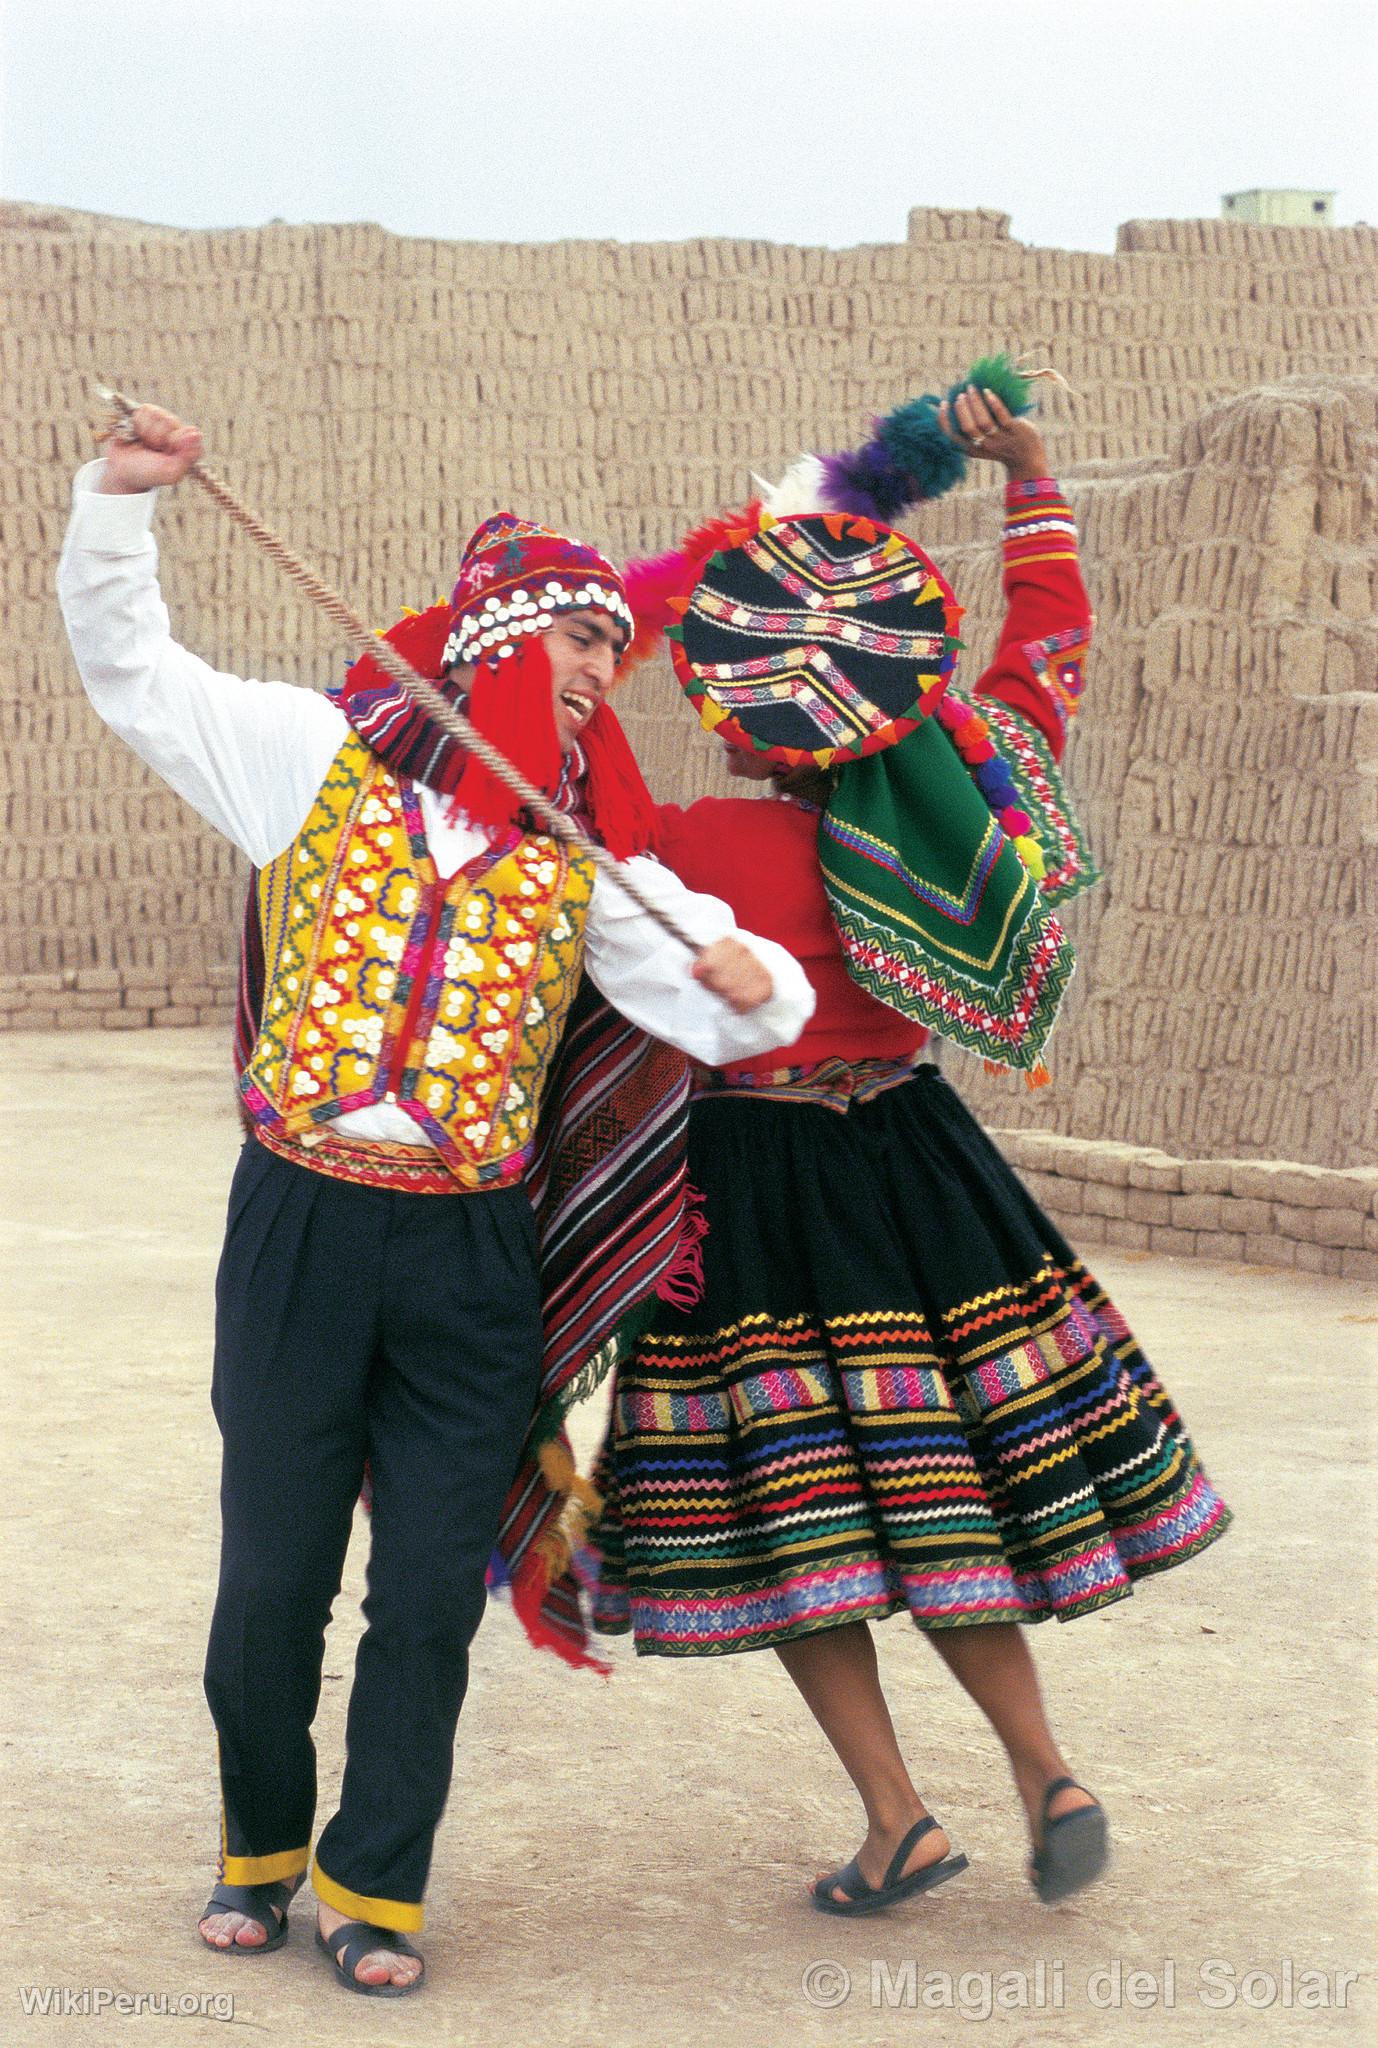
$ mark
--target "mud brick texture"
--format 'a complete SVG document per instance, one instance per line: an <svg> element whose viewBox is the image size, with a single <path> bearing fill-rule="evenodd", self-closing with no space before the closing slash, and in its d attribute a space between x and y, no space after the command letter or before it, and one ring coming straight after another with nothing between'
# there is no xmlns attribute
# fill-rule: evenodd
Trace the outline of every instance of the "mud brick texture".
<svg viewBox="0 0 1378 2048"><path fill-rule="evenodd" d="M1107 879L1068 915L1081 963L1050 1050L1054 1086L1030 1094L963 1061L960 1086L989 1124L1100 1150L1048 1161L1086 1227L1127 1248L1308 1246L1307 1260L1373 1260L1356 1205L1266 1179L1275 1170L1358 1168L1378 1157L1378 556L1378 230L1273 229L1223 222L1130 222L1108 256L1021 246L1001 213L914 209L902 242L844 250L713 239L668 245L440 243L342 224L187 233L25 205L0 206L0 563L7 628L0 702L4 865L0 1030L96 1018L112 1029L229 1019L245 874L241 861L100 727L79 691L51 595L72 470L90 455L91 382L100 373L203 424L210 461L380 626L449 588L461 542L480 517L506 504L590 537L619 557L664 549L695 519L749 496L751 471L776 476L799 451L854 445L873 413L948 380L997 347L1058 368L1075 392L1041 387L1050 457L1075 506L1098 628L1067 771ZM200 495L166 493L158 518L166 588L179 636L217 665L324 687L347 659L337 635ZM977 464L967 486L910 521L967 606L963 676L974 682L999 627L999 492ZM682 802L726 784L660 661L629 683L619 707L656 794ZM1260 1171L1236 1186L1205 1168Z"/></svg>

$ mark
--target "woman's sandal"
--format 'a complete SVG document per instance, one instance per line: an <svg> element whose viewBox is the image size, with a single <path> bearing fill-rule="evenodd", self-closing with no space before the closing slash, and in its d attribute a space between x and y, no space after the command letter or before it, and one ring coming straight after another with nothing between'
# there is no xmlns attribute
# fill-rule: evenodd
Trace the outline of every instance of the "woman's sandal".
<svg viewBox="0 0 1378 2048"><path fill-rule="evenodd" d="M327 1938L316 1921L316 1943L331 1960L339 1981L358 1994L398 1999L415 1992L425 1980L425 1966L408 1984L388 1980L375 1984L360 1980L354 1973L359 1963L369 1953L382 1950L422 1961L419 1952L398 1932L357 1920L343 1923Z"/></svg>
<svg viewBox="0 0 1378 2048"><path fill-rule="evenodd" d="M305 1878L304 1871L294 1878L248 1886L237 1886L222 1881L217 1884L198 1922L198 1931L207 1918L220 1913L236 1912L263 1927L266 1939L260 1944L243 1944L234 1936L226 1945L212 1941L202 1932L202 1942L216 1954L246 1956L264 1955L281 1946L288 1937L288 1908Z"/></svg>
<svg viewBox="0 0 1378 2048"><path fill-rule="evenodd" d="M1064 1790L1087 1790L1064 1775L1050 1782L1043 1795L1041 1823L1042 1844L1032 1855L1029 1868L1031 1881L1042 1902L1054 1904L1084 1889L1105 1870L1109 1854L1107 1818L1099 1803L1049 1818L1049 1808L1053 1799Z"/></svg>
<svg viewBox="0 0 1378 2048"><path fill-rule="evenodd" d="M837 1915L857 1915L881 1911L902 1900L943 1883L968 1867L968 1858L960 1852L903 1876L899 1874L917 1842L940 1824L930 1815L917 1822L905 1835L892 1858L881 1887L872 1887L861 1873L856 1857L836 1873L817 1880L810 1894L817 1909ZM838 1900L831 1895L836 1888L847 1894L845 1900Z"/></svg>

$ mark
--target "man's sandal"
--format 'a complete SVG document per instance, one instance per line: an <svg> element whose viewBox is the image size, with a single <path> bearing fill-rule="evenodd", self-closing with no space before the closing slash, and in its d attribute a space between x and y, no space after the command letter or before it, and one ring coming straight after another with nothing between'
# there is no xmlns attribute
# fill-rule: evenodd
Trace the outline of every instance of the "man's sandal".
<svg viewBox="0 0 1378 2048"><path fill-rule="evenodd" d="M305 1878L304 1871L295 1878L242 1887L219 1881L200 1918L198 1930L203 1943L215 1953L223 1955L256 1956L268 1953L281 1946L288 1937L288 1908ZM258 1944L242 1944L235 1935L226 1945L211 1940L199 1929L210 1916L230 1912L239 1913L263 1928L266 1939Z"/></svg>
<svg viewBox="0 0 1378 2048"><path fill-rule="evenodd" d="M418 1990L425 1978L425 1966L408 1984L387 1980L376 1984L360 1980L355 1974L358 1965L367 1954L377 1951L386 1951L422 1961L419 1953L401 1933L356 1920L343 1923L327 1938L317 1920L316 1943L330 1959L340 1982L358 1994L388 1998L404 1997Z"/></svg>
<svg viewBox="0 0 1378 2048"><path fill-rule="evenodd" d="M902 1900L943 1883L968 1867L968 1858L960 1852L903 1876L899 1874L917 1841L940 1824L930 1815L917 1822L905 1835L892 1858L881 1887L872 1887L862 1874L856 1857L836 1873L817 1880L810 1896L819 1910L838 1915L857 1915L881 1911ZM847 1894L843 1901L831 1895L836 1888Z"/></svg>
<svg viewBox="0 0 1378 2048"><path fill-rule="evenodd" d="M1065 1790L1086 1790L1069 1777L1061 1776L1049 1783L1043 1795L1041 1823L1042 1844L1032 1855L1029 1868L1031 1882L1043 1902L1053 1904L1074 1895L1095 1880L1105 1868L1109 1857L1107 1817L1098 1803L1049 1818L1051 1800Z"/></svg>

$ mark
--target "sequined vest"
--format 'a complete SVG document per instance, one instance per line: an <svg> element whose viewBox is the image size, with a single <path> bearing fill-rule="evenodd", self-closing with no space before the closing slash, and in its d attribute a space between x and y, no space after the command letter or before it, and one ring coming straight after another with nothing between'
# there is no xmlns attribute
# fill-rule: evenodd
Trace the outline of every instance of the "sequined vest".
<svg viewBox="0 0 1378 2048"><path fill-rule="evenodd" d="M501 1187L519 1180L530 1155L544 1083L579 979L593 864L549 837L511 832L441 883L430 860L415 786L397 778L351 733L330 766L310 815L293 843L258 875L266 974L262 1023L240 1087L251 1120L274 1150L306 1149L336 1117L383 1102L394 1103L420 1126L461 1188Z"/></svg>

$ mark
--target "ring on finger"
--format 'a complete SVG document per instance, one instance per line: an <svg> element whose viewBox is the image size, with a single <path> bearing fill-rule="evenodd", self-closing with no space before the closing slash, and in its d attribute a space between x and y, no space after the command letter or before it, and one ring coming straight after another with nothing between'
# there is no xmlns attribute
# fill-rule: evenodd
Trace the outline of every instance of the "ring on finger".
<svg viewBox="0 0 1378 2048"><path fill-rule="evenodd" d="M988 432L981 432L970 436L971 444L974 447L980 447L989 437Z"/></svg>

